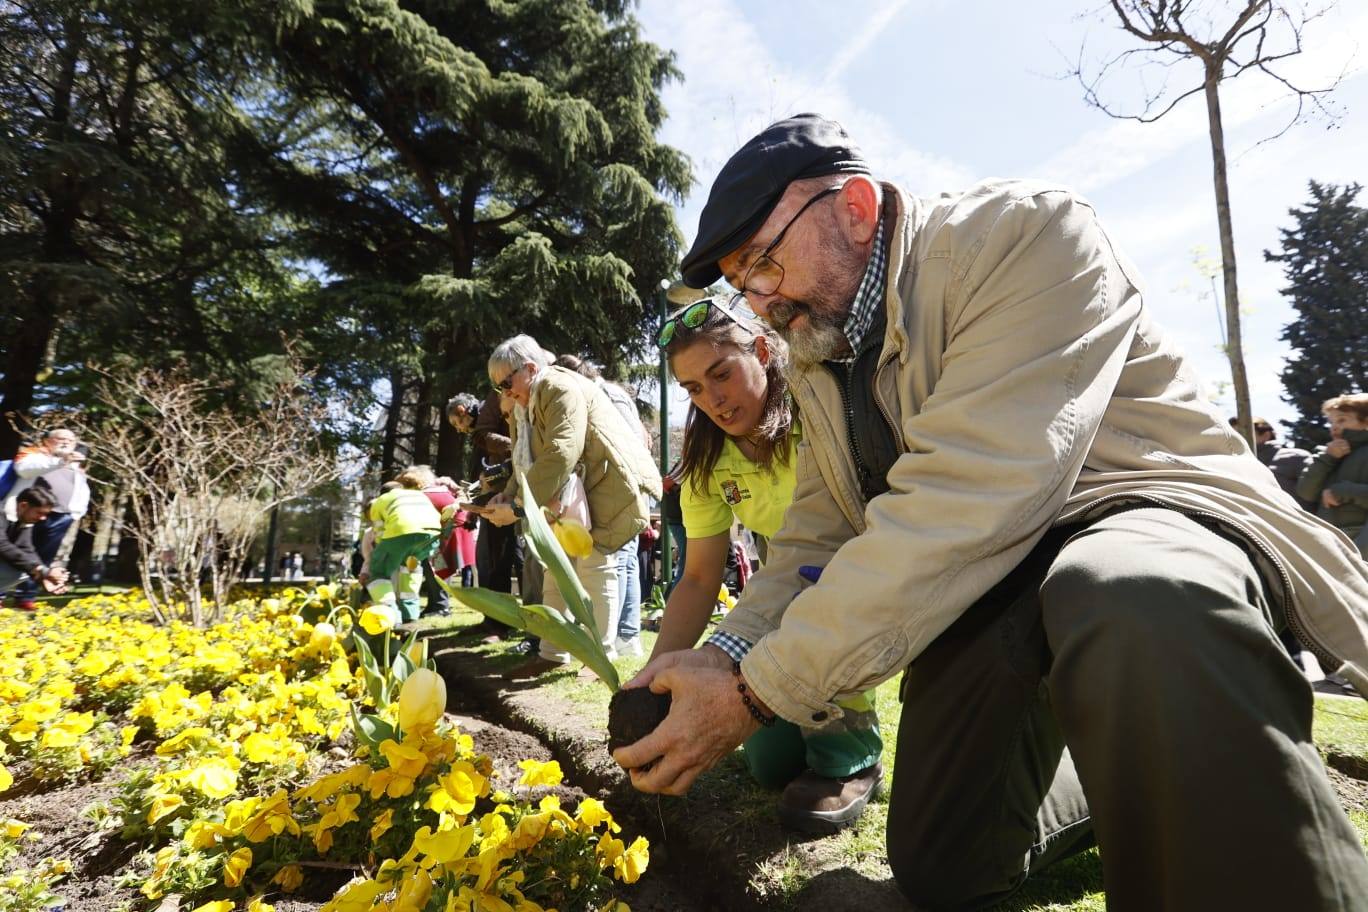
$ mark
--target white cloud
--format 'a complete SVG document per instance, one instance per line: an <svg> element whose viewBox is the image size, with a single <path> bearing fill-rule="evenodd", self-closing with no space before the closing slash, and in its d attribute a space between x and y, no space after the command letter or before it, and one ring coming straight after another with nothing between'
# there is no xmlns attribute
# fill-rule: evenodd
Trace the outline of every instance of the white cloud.
<svg viewBox="0 0 1368 912"><path fill-rule="evenodd" d="M822 82L829 83L834 82L842 76L845 70L867 50L872 42L883 34L893 20L908 4L908 0L891 0L880 9L866 19L861 29L842 47L838 50L822 77Z"/></svg>

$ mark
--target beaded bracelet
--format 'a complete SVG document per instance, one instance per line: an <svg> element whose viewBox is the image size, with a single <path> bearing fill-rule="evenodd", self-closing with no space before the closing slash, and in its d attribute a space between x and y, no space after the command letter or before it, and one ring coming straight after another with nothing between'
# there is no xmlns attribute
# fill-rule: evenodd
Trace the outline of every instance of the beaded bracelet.
<svg viewBox="0 0 1368 912"><path fill-rule="evenodd" d="M733 660L732 675L738 679L737 690L745 706L754 719L764 727L773 727L777 720L777 715L766 716L753 701L747 690L747 686L741 675L740 662Z"/></svg>

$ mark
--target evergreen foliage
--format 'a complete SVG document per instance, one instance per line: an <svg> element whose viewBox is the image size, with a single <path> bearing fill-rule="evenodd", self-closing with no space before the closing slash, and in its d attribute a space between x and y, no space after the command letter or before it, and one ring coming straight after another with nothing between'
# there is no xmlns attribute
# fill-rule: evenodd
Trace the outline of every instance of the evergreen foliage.
<svg viewBox="0 0 1368 912"><path fill-rule="evenodd" d="M459 471L459 439L439 418L441 404L457 391L484 386L486 356L499 340L528 331L550 349L587 355L616 371L640 352L652 319L648 302L660 279L676 269L679 239L670 205L692 180L685 157L654 139L664 116L658 89L675 74L670 56L645 41L621 4L565 0L419 0L327 0L283 20L274 4L245 4L258 32L276 36L266 53L279 91L256 112L260 128L251 132L265 166L249 174L246 191L305 227L293 237L297 254L321 264L326 274L319 310L343 316L353 339L348 356L365 360L349 380L362 385L387 377L410 434L407 459ZM322 346L330 326L317 324Z"/></svg>
<svg viewBox="0 0 1368 912"><path fill-rule="evenodd" d="M282 345L270 328L283 326L278 302L286 288L265 215L241 207L223 140L238 124L237 100L257 90L240 57L247 33L217 8L134 0L95 3L42 0L0 7L0 300L0 353L4 366L0 411L8 419L51 405L90 398L88 363L120 360L149 365L184 363L197 374L249 382L271 372ZM11 450L15 441L7 420L0 416L0 451Z"/></svg>
<svg viewBox="0 0 1368 912"><path fill-rule="evenodd" d="M1344 187L1310 181L1311 200L1305 207L1289 210L1296 227L1281 230L1282 252L1265 251L1266 260L1282 263L1288 284L1281 292L1289 297L1298 317L1284 328L1282 337L1294 350L1282 373L1286 401L1296 407L1300 416L1290 432L1297 445L1308 447L1327 443L1330 437L1320 408L1323 401L1339 394L1368 390L1368 208L1354 204L1362 186L1353 183Z"/></svg>

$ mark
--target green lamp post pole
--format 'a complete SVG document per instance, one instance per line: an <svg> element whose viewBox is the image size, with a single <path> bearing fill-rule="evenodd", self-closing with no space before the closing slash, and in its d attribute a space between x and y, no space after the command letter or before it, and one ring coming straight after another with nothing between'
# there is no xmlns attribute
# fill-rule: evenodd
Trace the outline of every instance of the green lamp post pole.
<svg viewBox="0 0 1368 912"><path fill-rule="evenodd" d="M669 398L667 361L665 352L662 348L659 352L658 380L660 399L659 415L660 419L660 470L662 477L668 472L671 466L668 403ZM667 586L672 577L672 556L669 525L662 520L661 525L661 582ZM667 291L671 283L662 279L658 296L660 321L661 328L667 318L669 305ZM643 599L650 595L644 594Z"/></svg>

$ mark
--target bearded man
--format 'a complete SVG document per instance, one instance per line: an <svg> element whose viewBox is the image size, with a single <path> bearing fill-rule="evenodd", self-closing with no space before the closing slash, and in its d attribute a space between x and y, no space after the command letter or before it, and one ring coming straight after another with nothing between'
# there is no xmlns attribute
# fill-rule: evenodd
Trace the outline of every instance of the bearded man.
<svg viewBox="0 0 1368 912"><path fill-rule="evenodd" d="M932 199L878 181L842 127L817 115L800 115L769 126L729 159L714 184L682 273L697 288L723 277L787 339L797 370L792 387L804 424L794 499L763 567L707 645L658 657L639 678L673 697L670 715L652 734L614 754L641 791L676 794L775 715L811 728L841 715L840 702L902 672L903 705L887 830L889 863L902 891L922 908L977 908L1012 894L1034 871L1097 842L1110 909L1368 909L1368 863L1311 743L1312 691L1277 639L1288 626L1332 669L1368 691L1368 570L1346 537L1298 508L1204 398L1184 357L1149 316L1138 277L1083 199L1053 184L996 180Z"/></svg>

